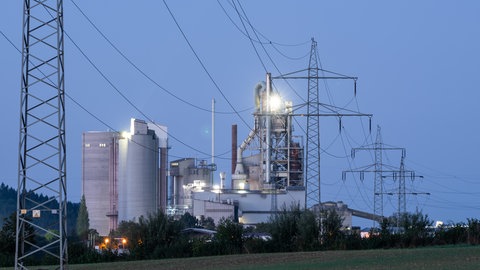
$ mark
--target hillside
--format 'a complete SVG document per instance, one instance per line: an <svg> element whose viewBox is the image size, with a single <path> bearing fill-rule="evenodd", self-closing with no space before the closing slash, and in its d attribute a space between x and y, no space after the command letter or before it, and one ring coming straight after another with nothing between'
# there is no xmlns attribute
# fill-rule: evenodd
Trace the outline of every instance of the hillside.
<svg viewBox="0 0 480 270"><path fill-rule="evenodd" d="M8 186L1 182L0 187L0 227L3 226L4 220L14 213L16 209L17 192L15 189ZM77 216L78 216L79 203L75 203L67 202L67 227L68 235L72 235L75 233ZM48 200L48 197L41 194L34 194L35 201L43 202ZM57 218L57 216L45 214L45 220L46 224L51 223L50 219ZM56 202L48 206L53 207L57 206Z"/></svg>

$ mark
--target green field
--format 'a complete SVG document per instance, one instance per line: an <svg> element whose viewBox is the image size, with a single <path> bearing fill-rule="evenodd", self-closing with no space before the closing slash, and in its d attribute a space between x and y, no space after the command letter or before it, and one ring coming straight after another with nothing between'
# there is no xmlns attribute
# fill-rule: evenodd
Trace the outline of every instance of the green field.
<svg viewBox="0 0 480 270"><path fill-rule="evenodd" d="M156 260L146 261L136 261L109 263L76 265L69 265L69 269L74 270L94 269L115 270L179 269L195 270L200 269L224 269L229 270L248 269L345 269L367 270L378 269L451 269L480 269L480 246L448 246L442 247L407 249L372 250L348 251L301 252L297 253L251 254L224 256ZM30 268L31 269L55 269L42 266Z"/></svg>

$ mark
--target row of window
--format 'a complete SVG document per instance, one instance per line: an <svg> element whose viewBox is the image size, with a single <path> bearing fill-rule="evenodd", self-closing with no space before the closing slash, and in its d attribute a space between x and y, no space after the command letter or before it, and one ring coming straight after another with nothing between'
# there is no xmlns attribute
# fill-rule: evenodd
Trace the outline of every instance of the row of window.
<svg viewBox="0 0 480 270"><path fill-rule="evenodd" d="M105 143L101 143L98 145L100 148L104 148L107 147L107 144ZM91 144L90 143L86 143L85 146L87 148L91 147Z"/></svg>

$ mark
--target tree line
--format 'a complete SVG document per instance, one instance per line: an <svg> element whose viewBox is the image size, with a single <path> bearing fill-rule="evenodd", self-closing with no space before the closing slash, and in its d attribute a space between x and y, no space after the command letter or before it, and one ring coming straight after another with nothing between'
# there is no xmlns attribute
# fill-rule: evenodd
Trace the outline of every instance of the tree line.
<svg viewBox="0 0 480 270"><path fill-rule="evenodd" d="M15 247L16 233L15 234L16 223L17 191L5 184L1 182L0 187L0 267L14 266ZM70 238L76 238L76 226L79 207L79 203L75 203L67 202L67 233ZM27 224L25 229L31 243L42 244L51 240L51 235L47 233L40 235L36 235L32 226ZM42 219L37 222L41 226L48 226L48 224L53 224L58 221L58 215L47 212L42 214ZM43 203L51 199L45 195L36 193L29 191L29 196L36 202ZM55 260L46 256L40 256L32 259L36 263L45 265ZM58 208L58 202L54 200L43 205L53 209ZM27 200L27 207L31 206L31 202Z"/></svg>
<svg viewBox="0 0 480 270"><path fill-rule="evenodd" d="M138 260L253 253L289 252L335 250L347 250L393 248L409 248L425 246L469 244L477 246L480 242L480 220L472 217L465 222L449 224L434 228L431 220L423 213L406 213L402 215L384 219L379 227L371 230L368 238L361 237L360 231L342 228L342 218L336 211L322 211L319 215L309 210L302 209L297 205L282 208L266 222L249 227L245 227L241 224L234 222L232 218L223 218L216 225L211 218L201 217L197 218L188 213L176 218L166 215L163 210L132 221L122 221L116 231L112 231L108 237L112 239L125 238L128 252L120 253L113 243L99 250L95 250L89 243L95 231L89 228L88 213L83 197L81 203L77 205L75 223L69 230L68 241L68 259L70 264L105 262L124 260ZM15 243L15 213L3 219L3 225L0 231L0 266L13 266ZM188 228L202 228L216 231L214 236L193 237L184 231ZM48 241L48 235L32 235L32 242ZM52 258L45 256L37 258L36 264L50 264ZM103 242L103 239L98 239L97 244Z"/></svg>
<svg viewBox="0 0 480 270"><path fill-rule="evenodd" d="M285 207L275 214L271 216L268 222L258 224L254 227L245 227L241 224L234 222L232 218L223 218L216 225L211 218L202 217L198 219L187 213L179 218L172 217L160 212L139 218L138 221L122 221L119 225L117 230L111 233L109 237L113 239L123 237L129 240L126 245L130 253L119 254L114 248L107 248L99 252L88 248L81 241L76 244L76 253L70 263L80 263L125 260L138 260L238 254L255 253L288 252L335 250L347 250L421 247L426 246L467 244L476 245L480 244L480 220L472 218L463 223L447 224L434 229L433 222L427 215L420 213L406 213L402 215L384 219L380 224L379 228L372 229L369 233L369 237L362 238L359 230L355 230L342 228L342 217L335 211L322 211L320 216L309 210L302 209L298 206L293 206L288 209ZM193 227L211 229L216 231L215 236L194 237L184 233L184 229ZM269 237L258 237L266 234Z"/></svg>

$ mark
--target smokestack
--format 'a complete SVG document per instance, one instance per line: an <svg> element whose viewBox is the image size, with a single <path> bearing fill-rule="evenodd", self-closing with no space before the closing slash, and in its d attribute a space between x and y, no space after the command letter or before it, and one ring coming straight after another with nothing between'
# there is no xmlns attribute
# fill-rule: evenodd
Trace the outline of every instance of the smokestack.
<svg viewBox="0 0 480 270"><path fill-rule="evenodd" d="M232 126L232 146L231 150L232 154L231 163L231 173L234 174L235 172L236 165L237 161L237 125L235 124L233 125Z"/></svg>

